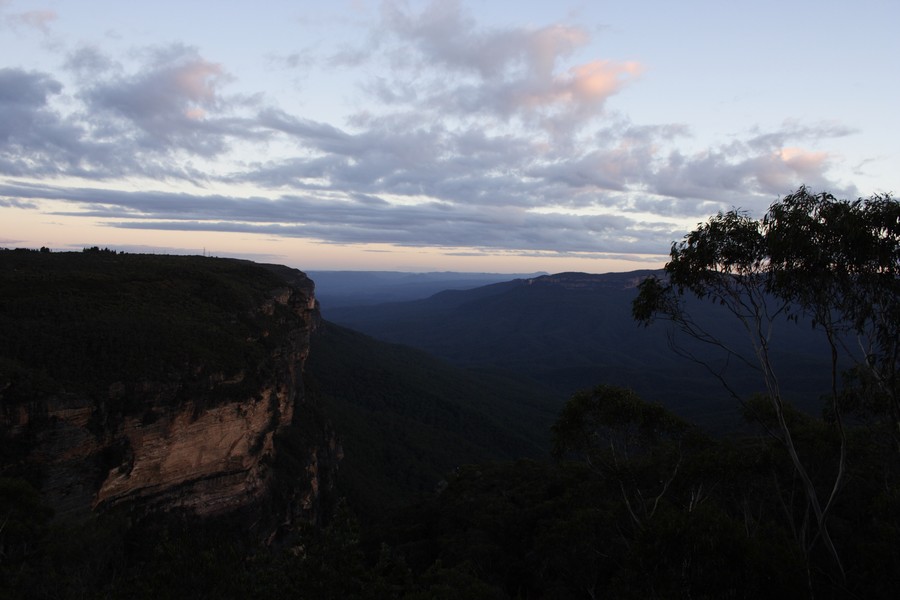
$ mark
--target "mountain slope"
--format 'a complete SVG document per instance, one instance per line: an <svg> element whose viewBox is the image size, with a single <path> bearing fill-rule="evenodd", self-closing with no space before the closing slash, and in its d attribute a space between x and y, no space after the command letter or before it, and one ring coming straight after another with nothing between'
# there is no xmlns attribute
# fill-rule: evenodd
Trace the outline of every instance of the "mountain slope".
<svg viewBox="0 0 900 600"><path fill-rule="evenodd" d="M324 321L313 336L305 376L308 397L321 404L340 434L344 451L337 485L361 514L373 514L384 507L407 503L418 494L430 493L449 472L463 464L495 460L547 456L550 429L564 400L560 395L495 374L458 368L414 349L378 341L360 333Z"/></svg>
<svg viewBox="0 0 900 600"><path fill-rule="evenodd" d="M736 405L704 367L675 354L670 346L669 329L662 323L644 329L631 317L631 303L637 292L636 285L652 271L597 275L570 273L506 282L464 291L446 291L420 301L331 310L330 319L381 339L417 347L463 366L480 366L511 371L567 394L603 382L631 387L648 400L661 402L684 416L710 426L736 417ZM821 390L815 374L821 365L827 365L827 354L817 354L821 346L815 334L784 321L776 328L777 347L782 350L775 358L791 374L783 382L789 395L805 406L813 406ZM744 344L744 336L728 314L716 307L697 305L705 323L735 345ZM756 373L730 364L727 373L744 395L761 391ZM705 356L711 356L708 349L681 339L682 344Z"/></svg>
<svg viewBox="0 0 900 600"><path fill-rule="evenodd" d="M388 271L309 271L308 275L316 282L317 297L327 310L345 306L373 305L388 302L407 301L425 298L441 291L451 289L458 290L469 289L518 278L536 276L541 274L516 275L488 273L440 272L415 273Z"/></svg>

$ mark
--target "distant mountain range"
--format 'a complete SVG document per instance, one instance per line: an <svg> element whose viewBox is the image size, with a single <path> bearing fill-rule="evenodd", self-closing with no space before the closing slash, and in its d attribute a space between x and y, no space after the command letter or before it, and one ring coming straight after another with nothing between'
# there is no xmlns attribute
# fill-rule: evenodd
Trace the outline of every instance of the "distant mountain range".
<svg viewBox="0 0 900 600"><path fill-rule="evenodd" d="M546 273L518 274L439 272L413 273L390 271L306 271L316 284L316 295L326 313L332 309L347 306L356 306L421 299L445 290L464 290L514 279L536 277Z"/></svg>
<svg viewBox="0 0 900 600"><path fill-rule="evenodd" d="M413 346L461 366L487 368L513 373L522 381L533 380L566 396L602 382L631 387L647 400L657 401L699 423L713 427L724 427L739 422L737 404L703 366L677 355L671 348L671 328L662 322L643 328L631 317L631 304L640 281L655 272L650 271L604 274L566 273L516 279L466 290L447 290L421 300L352 307L325 307L329 320L387 341ZM806 410L818 411L818 398L828 390L827 354L818 333L785 321L778 326L773 343L785 393ZM718 307L698 303L695 308L705 322L733 345L746 345L744 335L731 317ZM717 362L744 396L763 391L760 378L753 371ZM716 362L716 357L704 349L678 337L678 341Z"/></svg>

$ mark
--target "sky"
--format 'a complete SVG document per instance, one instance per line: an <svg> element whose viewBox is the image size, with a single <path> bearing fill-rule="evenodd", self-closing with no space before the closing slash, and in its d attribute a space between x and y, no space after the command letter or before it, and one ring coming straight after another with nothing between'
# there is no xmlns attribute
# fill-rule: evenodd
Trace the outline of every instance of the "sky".
<svg viewBox="0 0 900 600"><path fill-rule="evenodd" d="M505 273L582 271L598 273L662 267L673 243L717 211L737 208L761 217L768 205L803 185L849 199L898 190L900 115L900 3L895 0L774 0L416 1L190 1L0 0L0 247L45 247L62 251L97 246L125 251L241 257L311 270L471 271Z"/></svg>

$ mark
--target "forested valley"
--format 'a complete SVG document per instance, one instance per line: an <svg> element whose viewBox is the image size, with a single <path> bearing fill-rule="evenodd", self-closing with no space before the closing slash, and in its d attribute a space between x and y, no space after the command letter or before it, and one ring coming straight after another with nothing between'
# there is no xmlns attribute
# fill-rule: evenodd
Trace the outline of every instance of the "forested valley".
<svg viewBox="0 0 900 600"><path fill-rule="evenodd" d="M100 448L80 470L88 481L127 478L138 471L138 448L109 437L126 421L142 432L166 420L166 408L190 398L194 418L291 379L268 364L306 342L276 328L304 307L268 297L284 283L288 269L223 259L116 254L96 248L70 254L20 250L0 251L0 397L3 421L0 474L0 598L890 598L900 582L900 203L886 195L849 201L799 188L758 219L736 210L713 216L673 246L665 270L618 277L616 324L627 320L636 338L618 332L612 341L624 355L650 330L670 342L652 349L652 359L585 366L581 352L554 358L555 340L540 341L547 368L516 369L535 349L482 345L497 319L479 321L470 334L462 321L444 321L445 331L466 333L471 352L434 333L417 350L321 320L310 334L299 402L288 424L273 429L271 453L259 436L257 473L268 482L265 493L234 510L203 517L183 508L183 496L162 511L150 491L134 502L106 503L62 519L42 491L59 474L33 448L52 448L76 396L91 402L75 447ZM470 315L475 301L498 305L515 329L525 327L494 288L419 303L423 323L435 302ZM521 317L523 324L564 322L575 303L553 309L551 292L537 279L507 287L540 291L539 312ZM122 381L151 382L172 393L143 406L117 392ZM582 291L585 276L552 280ZM653 372L670 360L683 366L662 376ZM314 476L316 484L298 495L296 481ZM690 409L703 402L732 411ZM497 361L471 360L480 353Z"/></svg>

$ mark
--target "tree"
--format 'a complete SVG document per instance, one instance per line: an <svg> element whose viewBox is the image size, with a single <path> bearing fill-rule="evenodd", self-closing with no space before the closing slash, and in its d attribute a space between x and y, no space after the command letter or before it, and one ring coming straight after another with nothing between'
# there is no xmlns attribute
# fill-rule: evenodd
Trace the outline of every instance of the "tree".
<svg viewBox="0 0 900 600"><path fill-rule="evenodd" d="M633 390L607 385L601 385L589 391L578 392L568 401L552 430L554 445L553 454L558 458L574 453L582 457L593 471L616 482L633 523L639 530L655 515L661 501L678 475L684 456L684 446L696 442L698 437L694 428L659 405L646 403Z"/></svg>
<svg viewBox="0 0 900 600"><path fill-rule="evenodd" d="M828 193L812 194L804 187L771 207L763 219L771 262L771 290L789 301L825 332L834 358L840 349L853 358L861 375L872 382L885 400L884 415L892 420L895 438L900 449L900 396L898 388L898 366L900 362L900 204L887 195L878 195L850 202L838 200ZM848 338L855 341L855 346L845 342ZM838 394L834 380L832 394Z"/></svg>
<svg viewBox="0 0 900 600"><path fill-rule="evenodd" d="M828 531L827 517L843 482L846 459L842 396L838 391L839 352L854 359L860 372L867 374L887 404L895 435L900 434L900 402L898 398L898 362L900 351L900 205L888 195L878 195L854 201L839 200L827 193L813 194L803 187L771 205L763 219L755 219L739 210L718 213L672 246L665 279L650 278L642 282L632 308L635 319L648 326L656 317L672 322L678 330L759 371L765 385L766 397L775 415L772 433L783 443L803 487L815 524L815 532L802 529L799 540L807 552L820 538L843 572L841 560ZM799 455L787 413L790 406L781 391L771 354L775 331L785 319L808 321L825 335L831 354L831 391L828 409L840 437L840 452L833 479L824 491L818 489ZM724 307L742 326L752 349L751 356L729 346L698 322L686 307L685 293ZM689 357L706 365L736 398L722 370L707 359L690 353ZM857 350L850 347L849 338L856 337Z"/></svg>

